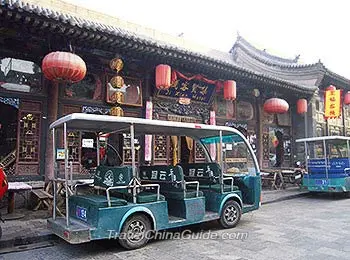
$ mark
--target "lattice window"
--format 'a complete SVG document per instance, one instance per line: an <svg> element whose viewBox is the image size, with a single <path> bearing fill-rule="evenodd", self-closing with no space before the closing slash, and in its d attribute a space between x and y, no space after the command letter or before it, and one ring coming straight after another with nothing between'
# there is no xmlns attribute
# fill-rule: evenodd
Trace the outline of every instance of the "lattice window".
<svg viewBox="0 0 350 260"><path fill-rule="evenodd" d="M132 155L131 144L131 140L130 135L124 135L123 155L123 163L126 164L132 164ZM136 165L139 161L139 149L140 147L138 139L135 138L135 159Z"/></svg>
<svg viewBox="0 0 350 260"><path fill-rule="evenodd" d="M205 159L205 153L203 147L198 143L196 143L195 150L195 160L198 161L205 161L206 157Z"/></svg>
<svg viewBox="0 0 350 260"><path fill-rule="evenodd" d="M81 148L80 141L81 139L78 131L67 132L67 137L69 156L69 160L75 162L80 162L80 157L81 151L80 146Z"/></svg>
<svg viewBox="0 0 350 260"><path fill-rule="evenodd" d="M168 144L166 135L155 135L153 139L154 141L154 160L159 161L166 161L167 159L167 142Z"/></svg>
<svg viewBox="0 0 350 260"><path fill-rule="evenodd" d="M19 147L19 161L24 162L37 162L39 159L39 150L40 128L40 113L32 113L22 112L20 116L20 134L19 138L20 142Z"/></svg>

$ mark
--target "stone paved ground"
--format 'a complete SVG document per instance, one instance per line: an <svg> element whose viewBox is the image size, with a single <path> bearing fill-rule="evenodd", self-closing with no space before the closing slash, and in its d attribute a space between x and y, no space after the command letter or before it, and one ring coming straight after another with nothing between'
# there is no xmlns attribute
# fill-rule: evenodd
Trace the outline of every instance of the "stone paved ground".
<svg viewBox="0 0 350 260"><path fill-rule="evenodd" d="M3 234L0 240L0 249L8 246L11 244L18 244L23 242L23 239L31 238L31 239L42 236L46 236L52 233L46 229L46 220L49 216L49 211L45 210L34 211L21 209L16 209L15 212L20 215L24 215L24 217L20 219L12 220L6 220L5 223L0 223L2 230ZM6 216L6 212L2 211L2 215Z"/></svg>
<svg viewBox="0 0 350 260"><path fill-rule="evenodd" d="M46 229L46 218L49 217L49 213L47 210L31 211L32 210L15 209L16 213L22 213L26 217L16 220L7 221L4 223L0 223L3 229L3 235L0 241L0 248L4 247L9 245L9 240L16 240L13 244L20 243L26 237L32 238L36 236L40 236L44 235L46 236L51 233ZM263 203L269 203L305 194L305 191L301 191L298 187L290 187L284 190L264 190L262 194ZM5 207L2 211L3 214L5 214Z"/></svg>
<svg viewBox="0 0 350 260"><path fill-rule="evenodd" d="M301 189L297 186L289 186L285 189L277 190L265 190L265 188L262 192L262 203L265 204L278 201L296 197L301 196L307 195L308 191L304 189Z"/></svg>
<svg viewBox="0 0 350 260"><path fill-rule="evenodd" d="M179 259L216 259L220 260L231 259L332 259L350 259L350 228L350 199L339 197L316 195L318 196L307 196L265 205L258 211L244 215L237 229L223 230L214 222L201 226L205 231L219 234L215 239L207 240L188 240L184 239L178 240L160 240L151 242L144 248L132 251L124 251L113 241L102 241L79 245L70 245L62 241L55 246L0 256L0 259L57 259L61 260L72 259L118 259L137 260L160 259L168 260ZM234 239L223 239L222 235L228 232L232 237L241 235L240 240ZM198 232L200 227L196 226L191 229ZM248 233L247 237L241 236Z"/></svg>

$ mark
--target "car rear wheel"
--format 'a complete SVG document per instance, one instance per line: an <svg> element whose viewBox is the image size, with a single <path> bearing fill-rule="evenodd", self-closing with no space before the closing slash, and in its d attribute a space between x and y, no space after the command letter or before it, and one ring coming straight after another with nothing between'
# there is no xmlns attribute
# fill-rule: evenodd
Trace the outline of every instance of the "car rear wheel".
<svg viewBox="0 0 350 260"><path fill-rule="evenodd" d="M232 228L236 226L239 222L242 214L242 210L240 206L236 201L230 200L225 203L222 209L221 215L219 221L220 224L225 228Z"/></svg>
<svg viewBox="0 0 350 260"><path fill-rule="evenodd" d="M151 233L151 224L149 220L146 216L138 214L138 215L131 216L124 224L118 239L119 240L119 244L123 247L130 250L140 248L146 245L149 239L150 231Z"/></svg>

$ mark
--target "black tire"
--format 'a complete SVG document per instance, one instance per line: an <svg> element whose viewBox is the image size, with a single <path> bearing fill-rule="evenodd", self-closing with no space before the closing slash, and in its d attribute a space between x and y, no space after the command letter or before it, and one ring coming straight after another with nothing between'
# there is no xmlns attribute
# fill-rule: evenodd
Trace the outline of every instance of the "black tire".
<svg viewBox="0 0 350 260"><path fill-rule="evenodd" d="M146 245L149 239L151 232L151 222L146 216L139 214L134 215L127 219L122 228L121 233L118 239L120 245L126 249L131 250L135 249L140 248Z"/></svg>
<svg viewBox="0 0 350 260"><path fill-rule="evenodd" d="M222 212L220 217L219 222L223 228L232 228L236 226L239 222L242 214L242 210L240 206L236 201L230 200L225 203L222 209Z"/></svg>

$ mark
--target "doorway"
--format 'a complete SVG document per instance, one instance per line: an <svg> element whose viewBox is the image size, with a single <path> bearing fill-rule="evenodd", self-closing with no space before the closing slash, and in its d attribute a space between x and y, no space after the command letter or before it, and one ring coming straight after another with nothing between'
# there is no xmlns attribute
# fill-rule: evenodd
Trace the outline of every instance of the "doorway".
<svg viewBox="0 0 350 260"><path fill-rule="evenodd" d="M0 102L0 166L6 170L10 169L10 168L14 169L16 159L17 137L18 115L18 109L14 106Z"/></svg>

